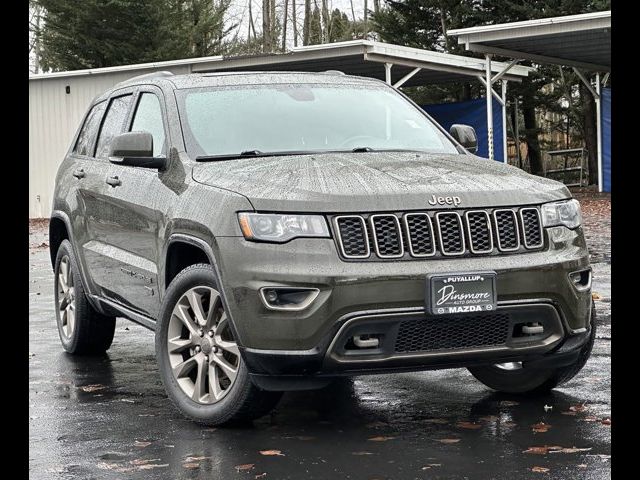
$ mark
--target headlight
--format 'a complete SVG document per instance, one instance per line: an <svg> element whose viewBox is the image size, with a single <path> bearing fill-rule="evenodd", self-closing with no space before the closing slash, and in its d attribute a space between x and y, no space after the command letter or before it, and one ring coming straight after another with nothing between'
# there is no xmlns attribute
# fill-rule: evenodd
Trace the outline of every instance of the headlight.
<svg viewBox="0 0 640 480"><path fill-rule="evenodd" d="M581 215L580 203L574 199L565 201L543 204L541 210L543 227L564 226L570 229L574 229L581 225L582 220Z"/></svg>
<svg viewBox="0 0 640 480"><path fill-rule="evenodd" d="M327 224L325 218L320 215L275 214L265 214L241 212L238 216L241 229L244 236L247 240L253 240L280 243L283 243L298 237L316 237L327 238L330 236Z"/></svg>

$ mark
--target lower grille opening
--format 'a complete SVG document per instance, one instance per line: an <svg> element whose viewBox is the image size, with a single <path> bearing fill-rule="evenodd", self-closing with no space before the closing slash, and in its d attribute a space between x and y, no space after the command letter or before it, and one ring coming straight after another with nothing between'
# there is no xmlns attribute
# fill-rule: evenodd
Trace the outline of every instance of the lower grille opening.
<svg viewBox="0 0 640 480"><path fill-rule="evenodd" d="M463 349L497 346L503 346L509 338L511 326L509 313L497 313L497 312L458 316L429 317L425 319L410 320L401 322L399 328L394 350L399 353Z"/></svg>

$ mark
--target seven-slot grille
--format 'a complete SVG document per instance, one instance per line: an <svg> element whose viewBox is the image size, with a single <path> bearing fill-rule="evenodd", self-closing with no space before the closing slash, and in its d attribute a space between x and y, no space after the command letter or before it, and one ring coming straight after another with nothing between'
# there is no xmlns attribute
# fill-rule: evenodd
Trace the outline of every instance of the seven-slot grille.
<svg viewBox="0 0 640 480"><path fill-rule="evenodd" d="M539 209L535 207L503 208L491 210L443 211L429 213L425 212L398 214L346 215L333 217L333 226L341 255L347 259L361 259L378 258L382 259L413 258L436 256L452 256L475 255L533 250L543 248L544 240Z"/></svg>

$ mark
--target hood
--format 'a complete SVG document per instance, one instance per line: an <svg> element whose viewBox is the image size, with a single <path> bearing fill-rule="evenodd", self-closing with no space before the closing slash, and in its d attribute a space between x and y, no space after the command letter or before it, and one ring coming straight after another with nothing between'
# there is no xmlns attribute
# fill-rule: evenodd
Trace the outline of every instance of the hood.
<svg viewBox="0 0 640 480"><path fill-rule="evenodd" d="M337 153L240 159L236 160L202 163L195 166L192 173L194 181L235 192L247 197L258 211L277 211L339 213L454 208L453 203L432 204L433 197L459 197L458 208L504 206L534 204L569 198L571 194L564 185L556 181L531 175L515 167L469 155L429 154L405 152L368 152L364 153Z"/></svg>

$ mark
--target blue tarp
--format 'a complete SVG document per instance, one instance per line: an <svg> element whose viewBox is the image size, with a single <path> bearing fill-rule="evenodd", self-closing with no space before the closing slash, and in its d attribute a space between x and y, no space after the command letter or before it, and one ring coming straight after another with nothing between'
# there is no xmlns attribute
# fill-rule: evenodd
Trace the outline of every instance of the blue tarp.
<svg viewBox="0 0 640 480"><path fill-rule="evenodd" d="M470 125L475 128L478 139L478 150L477 155L488 158L487 124L486 117L486 99L482 98L468 101L442 104L434 104L420 106L448 131L453 123ZM503 148L502 107L494 97L493 104L494 159L498 161L503 161Z"/></svg>
<svg viewBox="0 0 640 480"><path fill-rule="evenodd" d="M611 88L603 88L601 92L601 117L602 122L601 126L602 130L602 157L603 179L603 191L607 192L611 192Z"/></svg>

